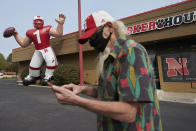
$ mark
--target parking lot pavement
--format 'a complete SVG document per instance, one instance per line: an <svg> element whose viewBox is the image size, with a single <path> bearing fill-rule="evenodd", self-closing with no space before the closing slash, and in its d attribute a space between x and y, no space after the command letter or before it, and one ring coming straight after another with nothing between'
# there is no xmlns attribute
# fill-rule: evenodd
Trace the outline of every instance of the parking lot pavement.
<svg viewBox="0 0 196 131"><path fill-rule="evenodd" d="M15 80L0 80L0 131L62 131L96 131L96 115L88 111L78 107L58 104L54 95L54 94L50 88L30 87L26 87L17 85ZM196 114L196 104L189 104L174 102L160 101L160 105L162 120L164 131L191 131L195 130Z"/></svg>
<svg viewBox="0 0 196 131"><path fill-rule="evenodd" d="M0 131L92 131L96 130L96 116L92 113L85 110L81 108L72 106L63 106L57 103L55 96L51 89L47 88L25 87L16 85L16 80L0 80Z"/></svg>

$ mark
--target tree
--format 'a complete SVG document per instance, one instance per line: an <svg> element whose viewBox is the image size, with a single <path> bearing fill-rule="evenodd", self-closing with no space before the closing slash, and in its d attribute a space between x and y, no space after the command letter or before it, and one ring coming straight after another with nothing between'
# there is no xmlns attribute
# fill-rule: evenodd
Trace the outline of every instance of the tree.
<svg viewBox="0 0 196 131"><path fill-rule="evenodd" d="M0 53L0 71L3 70L5 70L7 66L7 62L4 57L3 54Z"/></svg>
<svg viewBox="0 0 196 131"><path fill-rule="evenodd" d="M12 63L12 53L10 53L7 58L7 63L10 64Z"/></svg>
<svg viewBox="0 0 196 131"><path fill-rule="evenodd" d="M12 61L12 54L11 52L7 58L8 67L7 65L6 70L8 72L16 72L17 74L19 65L16 61L15 63L13 62Z"/></svg>

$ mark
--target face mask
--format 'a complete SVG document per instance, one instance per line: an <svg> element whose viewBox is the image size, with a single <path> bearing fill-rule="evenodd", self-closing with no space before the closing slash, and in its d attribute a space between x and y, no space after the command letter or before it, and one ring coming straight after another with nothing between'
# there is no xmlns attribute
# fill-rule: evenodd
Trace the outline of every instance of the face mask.
<svg viewBox="0 0 196 131"><path fill-rule="evenodd" d="M91 46L95 48L98 52L103 52L107 45L107 44L109 41L111 37L112 33L111 32L107 39L106 39L102 36L103 30L103 26L101 30L102 31L99 31L94 34L89 38L89 42Z"/></svg>

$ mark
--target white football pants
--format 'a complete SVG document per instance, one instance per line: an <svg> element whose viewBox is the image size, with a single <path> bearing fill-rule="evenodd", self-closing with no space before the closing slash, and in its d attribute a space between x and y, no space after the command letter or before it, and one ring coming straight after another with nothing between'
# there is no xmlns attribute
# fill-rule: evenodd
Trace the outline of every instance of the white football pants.
<svg viewBox="0 0 196 131"><path fill-rule="evenodd" d="M40 76L40 69L44 59L46 63L46 67L45 76L53 76L53 73L58 64L55 53L54 52L52 48L53 47L48 47L46 48L45 48L41 50L35 50L35 51L32 57L29 68L29 75L36 77Z"/></svg>

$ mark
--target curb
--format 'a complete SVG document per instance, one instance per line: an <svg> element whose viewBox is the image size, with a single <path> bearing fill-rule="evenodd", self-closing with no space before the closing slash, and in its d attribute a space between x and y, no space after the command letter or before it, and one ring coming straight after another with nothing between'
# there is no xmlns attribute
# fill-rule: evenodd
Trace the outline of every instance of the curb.
<svg viewBox="0 0 196 131"><path fill-rule="evenodd" d="M178 103L194 104L196 104L196 93L185 93L171 92L167 92L162 90L158 90L157 88L157 94L159 101L177 102ZM30 85L27 87L32 87L47 88L51 88L48 86L34 85ZM17 81L17 84L22 86L22 84L23 86L22 81Z"/></svg>
<svg viewBox="0 0 196 131"><path fill-rule="evenodd" d="M47 88L51 88L48 86L44 86L33 84L35 85L28 85L28 87L36 87ZM22 81L17 81L17 85L23 86Z"/></svg>

